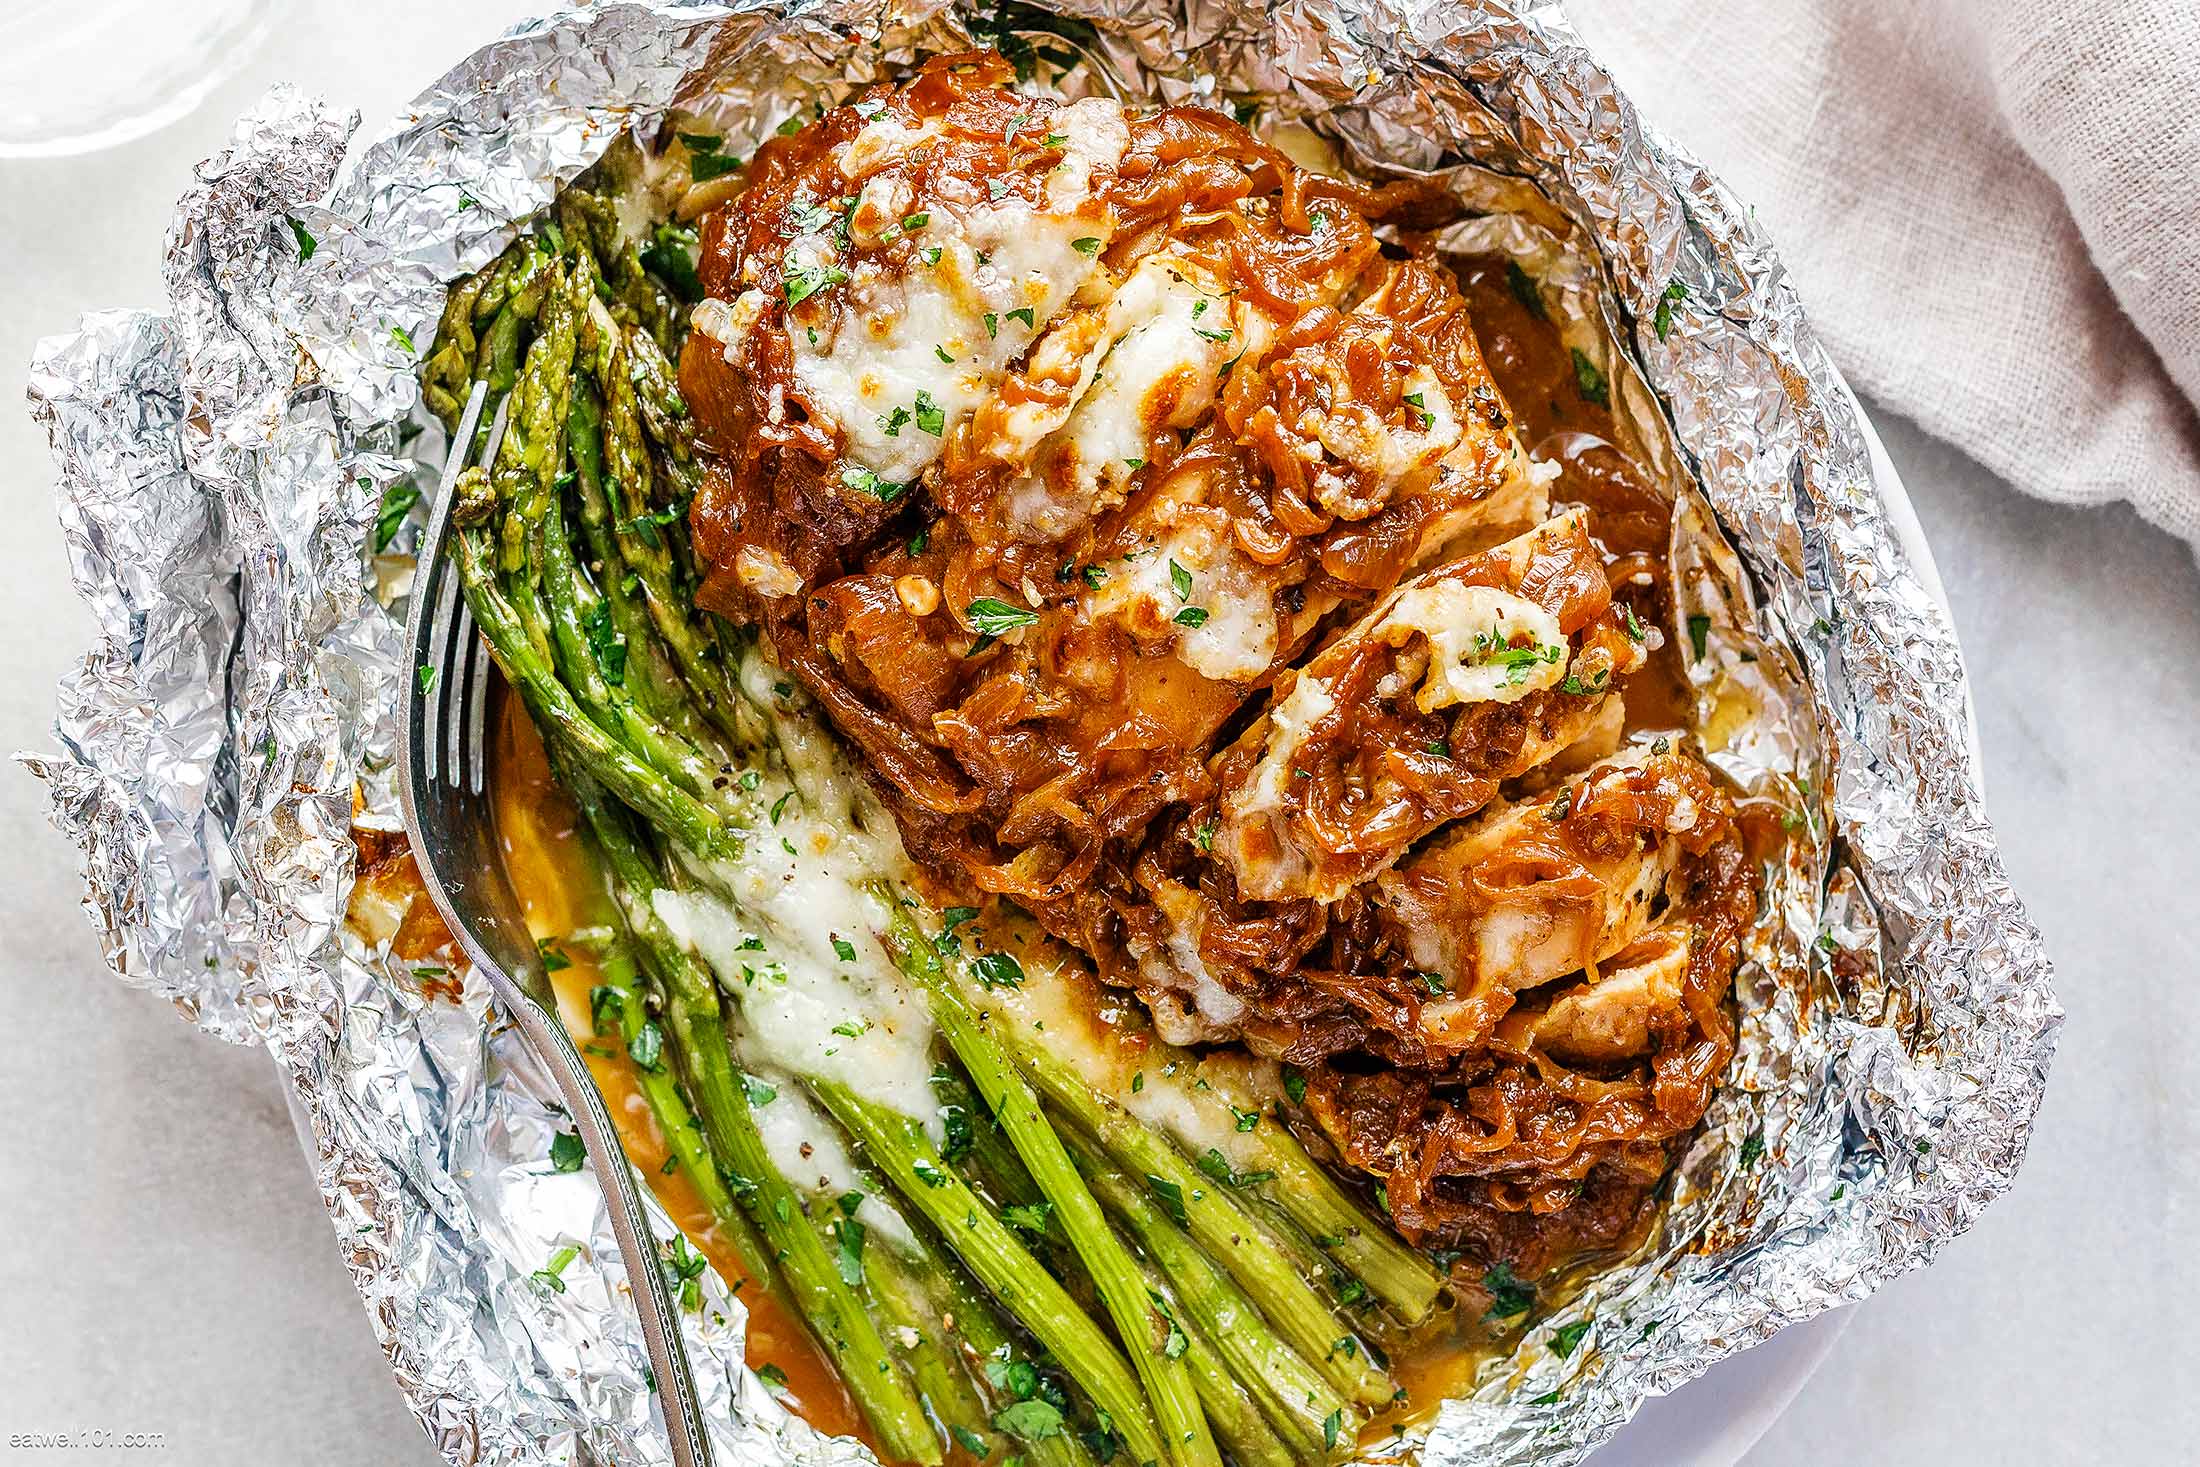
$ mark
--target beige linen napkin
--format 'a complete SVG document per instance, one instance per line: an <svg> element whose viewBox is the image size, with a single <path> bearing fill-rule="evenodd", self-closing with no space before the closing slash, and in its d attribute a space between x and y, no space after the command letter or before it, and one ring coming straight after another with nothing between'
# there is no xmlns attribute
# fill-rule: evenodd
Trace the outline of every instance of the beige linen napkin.
<svg viewBox="0 0 2200 1467"><path fill-rule="evenodd" d="M1768 227L1835 359L1858 388L1963 448L2024 491L2077 505L2127 498L2149 519L2200 547L2200 77L2200 0L1568 0L1569 15L1652 123L1718 172Z"/></svg>

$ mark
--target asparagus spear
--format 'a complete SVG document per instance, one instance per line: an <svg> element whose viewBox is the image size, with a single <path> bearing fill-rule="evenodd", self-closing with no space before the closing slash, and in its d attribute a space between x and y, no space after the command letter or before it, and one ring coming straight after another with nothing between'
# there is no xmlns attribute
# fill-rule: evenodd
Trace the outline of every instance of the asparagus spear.
<svg viewBox="0 0 2200 1467"><path fill-rule="evenodd" d="M1137 1463L1171 1461L1131 1369L1107 1337L942 1160L917 1121L866 1101L838 1083L812 1080L810 1089L916 1211L926 1217L993 1297L1047 1349L1119 1431Z"/></svg>
<svg viewBox="0 0 2200 1467"><path fill-rule="evenodd" d="M585 377L576 384L566 429L573 470L577 518L610 615L610 624L625 646L628 687L652 715L702 747L708 747L708 737L688 700L644 606L637 598L639 581L621 568L602 482L601 402L592 381Z"/></svg>
<svg viewBox="0 0 2200 1467"><path fill-rule="evenodd" d="M656 472L645 438L633 374L632 332L612 335L600 386L604 399L604 459L612 507L616 516L615 538L623 562L637 577L646 608L705 717L737 743L740 737L732 714L733 693L721 662L713 623L706 617L690 616L688 602L677 587L669 533L682 519L677 504L658 510L650 493Z"/></svg>
<svg viewBox="0 0 2200 1467"><path fill-rule="evenodd" d="M1208 1334L1193 1320L1182 1316L1161 1275L1149 1265L1140 1267L1153 1302L1170 1324L1169 1348L1178 1354L1195 1385L1198 1400L1217 1437L1226 1444L1236 1467L1295 1467L1296 1459L1243 1388L1227 1372Z"/></svg>
<svg viewBox="0 0 2200 1467"><path fill-rule="evenodd" d="M1019 1359L1019 1347L994 1302L946 1252L927 1223L912 1218L912 1224L926 1239L932 1279L944 1302L940 1325L944 1333L961 1338L966 1361L979 1368L999 1413L1040 1394L1041 1378L1030 1362ZM1098 1467L1080 1436L1067 1431L1023 1441L1021 1454L1029 1467Z"/></svg>
<svg viewBox="0 0 2200 1467"><path fill-rule="evenodd" d="M528 634L515 607L498 584L493 551L484 530L469 527L453 537L466 601L494 657L546 736L617 797L686 846L703 853L714 853L724 847L729 835L714 813L619 744L585 714Z"/></svg>
<svg viewBox="0 0 2200 1467"><path fill-rule="evenodd" d="M725 1185L675 1078L660 1065L635 1064L638 1086L649 1104L677 1166L686 1174L720 1229L733 1243L745 1275L770 1292L780 1292L770 1252ZM647 1053L653 1041L649 1019L638 992L634 958L623 943L600 957L601 1001L595 1005L598 1013L617 1012L622 1036L631 1053L638 1047Z"/></svg>
<svg viewBox="0 0 2200 1467"><path fill-rule="evenodd" d="M1086 1138L1071 1133L1071 1152L1099 1200L1123 1225L1167 1279L1179 1304L1180 1316L1205 1334L1232 1375L1252 1392L1266 1418L1293 1452L1306 1459L1322 1456L1326 1420L1356 1424L1364 1418L1332 1383L1282 1340L1241 1291L1148 1196L1125 1181ZM1347 1331L1331 1341L1324 1354L1363 1349Z"/></svg>
<svg viewBox="0 0 2200 1467"><path fill-rule="evenodd" d="M648 901L658 881L625 819L585 779L574 793L609 867L610 887L636 938L645 969L658 983L668 1044L717 1160L778 1263L786 1294L792 1299L890 1456L906 1462L937 1464L942 1460L940 1447L913 1389L890 1358L878 1328L850 1281L843 1278L787 1182L776 1170L754 1123L745 1089L734 1069L714 985L678 944Z"/></svg>
<svg viewBox="0 0 2200 1467"><path fill-rule="evenodd" d="M1008 1454L1007 1444L994 1434L987 1409L965 1364L956 1357L936 1309L910 1262L902 1259L889 1244L872 1249L865 1263L871 1294L884 1313L903 1352L921 1398L953 1441L971 1456L984 1460L992 1457L997 1448ZM920 1266L935 1267L937 1262L927 1259Z"/></svg>
<svg viewBox="0 0 2200 1467"><path fill-rule="evenodd" d="M1003 1024L989 1024L994 1043L1011 1056L1055 1109L1088 1135L1133 1176L1141 1176L1174 1216L1181 1207L1184 1226L1209 1255L1226 1269L1291 1345L1351 1398L1369 1407L1389 1401L1393 1388L1360 1351L1343 1359L1327 1353L1338 1333L1337 1322L1318 1293L1240 1203L1190 1165L1172 1143L1093 1088L1068 1065Z"/></svg>
<svg viewBox="0 0 2200 1467"><path fill-rule="evenodd" d="M945 974L935 950L888 890L879 895L893 914L883 939L900 969L927 994L931 1015L1047 1198L1090 1275L1141 1378L1173 1460L1195 1467L1219 1467L1219 1459L1189 1371L1168 1347L1180 1337L1163 1326L1135 1262L1114 1235L1027 1082L1005 1062Z"/></svg>
<svg viewBox="0 0 2200 1467"><path fill-rule="evenodd" d="M1259 1126L1249 1139L1260 1155L1261 1167L1277 1174L1266 1194L1331 1257L1357 1277L1409 1327L1426 1320L1446 1282L1441 1274L1361 1207L1284 1126Z"/></svg>

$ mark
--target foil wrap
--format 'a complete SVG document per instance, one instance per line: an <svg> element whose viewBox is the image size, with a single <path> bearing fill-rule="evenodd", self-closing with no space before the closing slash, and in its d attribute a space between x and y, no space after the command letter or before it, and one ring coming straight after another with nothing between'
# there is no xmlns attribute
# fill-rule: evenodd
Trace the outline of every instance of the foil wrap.
<svg viewBox="0 0 2200 1467"><path fill-rule="evenodd" d="M314 98L275 88L182 197L167 243L164 311L97 313L37 349L28 395L59 463L60 524L101 636L60 689L56 752L23 756L81 854L87 905L114 971L221 1038L265 1045L285 1071L339 1244L404 1392L452 1463L668 1460L628 1284L593 1180L544 1167L555 1093L469 975L459 1001L435 996L345 922L354 823L396 828L390 766L410 677L387 592L404 576L363 549L385 489L405 475L416 370L450 280L483 264L622 128L646 132L673 103L718 115L733 148L930 50L964 44L974 9L936 1L754 0L607 4L531 22L469 56L370 142ZM1874 483L1853 406L1762 232L1716 178L1644 123L1553 6L1482 0L1055 0L1096 29L1095 57L1128 96L1257 105L1257 125L1309 124L1357 171L1435 175L1474 209L1456 242L1513 253L1564 301L1567 335L1605 368L1636 454L1680 497L1676 583L1706 642L1692 669L1705 708L1746 707L1716 758L1746 790L1787 807L1795 831L1738 980L1742 1046L1655 1234L1626 1264L1591 1277L1433 1421L1376 1453L1440 1466L1580 1461L1640 1406L1733 1352L1927 1261L2010 1184L2060 1028L2046 956L2002 870L1970 753L1963 666L1948 620L1906 560ZM810 1432L741 1365L741 1306L714 1287L687 1334L721 1460L751 1464L869 1460L862 1446ZM569 1247L559 1291L529 1279Z"/></svg>

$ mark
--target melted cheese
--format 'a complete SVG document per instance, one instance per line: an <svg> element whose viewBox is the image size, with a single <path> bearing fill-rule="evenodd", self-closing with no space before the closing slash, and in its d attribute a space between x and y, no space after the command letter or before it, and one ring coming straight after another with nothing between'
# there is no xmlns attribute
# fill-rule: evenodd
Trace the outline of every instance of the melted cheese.
<svg viewBox="0 0 2200 1467"><path fill-rule="evenodd" d="M1396 595L1370 633L1396 647L1418 632L1429 644L1429 665L1415 699L1423 713L1471 702L1511 703L1559 683L1565 675L1570 647L1557 619L1537 604L1500 589L1446 581L1410 586ZM1523 633L1531 640L1525 646L1513 646Z"/></svg>
<svg viewBox="0 0 2200 1467"><path fill-rule="evenodd" d="M913 208L927 217L909 236L922 252L901 272L868 255L849 267L846 250L832 251L830 236L801 236L789 250L805 266L849 269L849 279L830 286L833 310L803 302L791 308L787 322L797 381L811 413L841 434L843 459L889 483L910 483L939 456L944 438L992 396L1009 367L1098 271L1098 255L1113 232L1107 213L1090 198L1092 173L1116 165L1127 142L1127 130L1116 104L1090 99L1055 114L1053 128L1066 135L1066 166L1048 177L1043 207L1013 196L963 209L864 183L850 228L857 239L881 234L878 217L891 208ZM869 123L843 153L841 170L855 183L939 136L936 122L914 130L884 116Z"/></svg>

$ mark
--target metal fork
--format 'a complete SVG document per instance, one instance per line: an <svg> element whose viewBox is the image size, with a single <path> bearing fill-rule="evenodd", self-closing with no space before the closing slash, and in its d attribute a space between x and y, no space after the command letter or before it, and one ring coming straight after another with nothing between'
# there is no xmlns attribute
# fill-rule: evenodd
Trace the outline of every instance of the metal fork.
<svg viewBox="0 0 2200 1467"><path fill-rule="evenodd" d="M488 693L499 674L460 594L458 569L446 552L453 488L475 438L487 386L476 385L457 430L419 549L407 640L415 673L399 773L403 819L427 892L454 937L553 1078L601 1186L639 1316L675 1467L711 1467L712 1459L675 1310L633 1174L601 1097L558 1016L547 974L497 850L488 794ZM481 462L493 465L504 435L508 398L493 418Z"/></svg>

